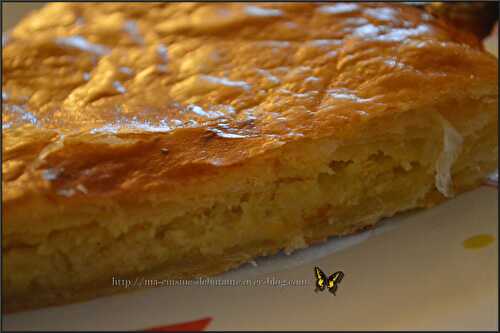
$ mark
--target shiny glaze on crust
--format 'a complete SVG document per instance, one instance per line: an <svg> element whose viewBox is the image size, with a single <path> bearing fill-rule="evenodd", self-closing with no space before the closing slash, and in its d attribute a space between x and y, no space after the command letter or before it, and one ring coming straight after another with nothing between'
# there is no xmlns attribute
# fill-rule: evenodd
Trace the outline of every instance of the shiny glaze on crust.
<svg viewBox="0 0 500 333"><path fill-rule="evenodd" d="M236 165L290 142L324 137L345 140L359 135L359 126L374 118L434 103L443 94L463 90L464 80L471 92L485 82L491 82L492 89L482 94L496 97L497 60L484 53L474 37L456 31L417 9L397 4L191 4L50 4L22 22L3 39L3 140L4 203L37 197L58 201L91 196L108 196L166 189L169 183L188 181L190 177L214 173L222 166Z"/></svg>

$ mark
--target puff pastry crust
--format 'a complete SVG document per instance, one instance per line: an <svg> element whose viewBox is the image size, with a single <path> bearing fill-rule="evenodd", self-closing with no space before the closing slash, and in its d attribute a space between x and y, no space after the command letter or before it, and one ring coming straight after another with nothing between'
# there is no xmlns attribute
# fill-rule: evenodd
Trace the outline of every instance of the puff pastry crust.
<svg viewBox="0 0 500 333"><path fill-rule="evenodd" d="M497 167L498 77L497 59L483 51L476 37L454 29L418 9L396 4L107 4L50 4L24 20L3 39L3 244L4 309L9 311L68 302L119 291L111 286L112 277L138 276L189 277L219 273L262 255L299 248L334 235L342 235L371 226L381 218L408 209L428 206L478 185L486 175Z"/></svg>

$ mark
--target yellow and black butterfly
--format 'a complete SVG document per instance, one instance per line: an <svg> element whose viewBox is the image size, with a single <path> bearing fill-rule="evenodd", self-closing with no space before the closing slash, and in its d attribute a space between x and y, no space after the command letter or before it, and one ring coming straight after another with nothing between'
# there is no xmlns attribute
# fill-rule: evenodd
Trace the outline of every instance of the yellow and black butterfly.
<svg viewBox="0 0 500 333"><path fill-rule="evenodd" d="M315 267L316 287L315 292L322 291L326 288L332 293L336 296L336 291L338 287L338 284L343 280L344 274L341 270L334 273L327 278L326 274L318 267Z"/></svg>

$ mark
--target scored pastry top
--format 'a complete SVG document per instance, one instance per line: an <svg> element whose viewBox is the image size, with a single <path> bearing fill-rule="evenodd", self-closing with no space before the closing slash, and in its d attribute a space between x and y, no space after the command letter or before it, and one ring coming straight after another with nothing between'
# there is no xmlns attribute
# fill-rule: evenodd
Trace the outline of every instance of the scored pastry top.
<svg viewBox="0 0 500 333"><path fill-rule="evenodd" d="M333 3L329 4L191 4L57 4L49 5L29 16L3 38L3 76L4 200L20 199L34 193L66 197L91 193L104 195L127 189L142 190L172 172L194 165L214 167L239 163L289 142L330 136L340 140L356 136L357 125L378 117L435 103L441 94L468 93L478 96L497 96L497 60L482 51L479 41L473 36L459 32L418 9L396 4Z"/></svg>

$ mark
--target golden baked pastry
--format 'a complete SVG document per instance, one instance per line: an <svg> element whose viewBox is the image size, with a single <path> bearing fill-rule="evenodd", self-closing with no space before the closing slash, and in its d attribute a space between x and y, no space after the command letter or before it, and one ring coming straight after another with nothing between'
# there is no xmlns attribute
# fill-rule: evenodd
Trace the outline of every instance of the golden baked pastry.
<svg viewBox="0 0 500 333"><path fill-rule="evenodd" d="M49 5L25 19L8 35L3 52L3 256L4 304L9 311L81 300L124 289L112 285L112 278L137 277L187 278L217 274L263 255L301 248L332 236L352 233L400 211L430 206L480 184L485 176L497 167L498 70L496 59L483 51L477 38L450 28L419 9L397 4L98 4L56 4Z"/></svg>

